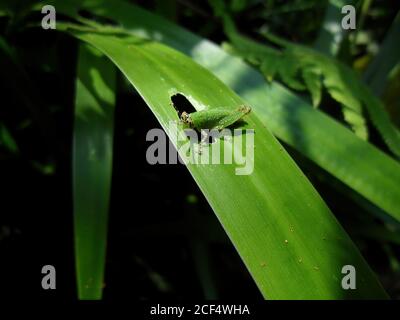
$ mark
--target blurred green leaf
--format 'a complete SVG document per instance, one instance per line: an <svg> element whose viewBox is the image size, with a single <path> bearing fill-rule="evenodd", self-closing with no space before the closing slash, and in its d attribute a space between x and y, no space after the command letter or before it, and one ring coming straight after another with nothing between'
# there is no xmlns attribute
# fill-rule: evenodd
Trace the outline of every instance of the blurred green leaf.
<svg viewBox="0 0 400 320"><path fill-rule="evenodd" d="M11 152L13 153L17 153L19 149L14 139L8 129L1 123L0 124L0 146L2 145L6 148Z"/></svg>
<svg viewBox="0 0 400 320"><path fill-rule="evenodd" d="M319 106L320 102L321 102L322 92L322 88L321 73L319 69L317 68L309 68L302 71L302 75L306 86L311 95L312 101L312 105L315 107Z"/></svg>
<svg viewBox="0 0 400 320"><path fill-rule="evenodd" d="M341 22L344 16L341 11L343 6L348 5L355 5L356 1L354 0L329 0L326 7L324 19L318 35L314 45L314 48L319 51L328 55L336 56L340 48L341 43L347 30L342 29Z"/></svg>
<svg viewBox="0 0 400 320"><path fill-rule="evenodd" d="M296 90L303 90L303 85L299 80L299 74L308 73L308 81L312 73L313 78L319 85L310 87L310 83L306 84L312 96L314 101L318 101L318 94L315 89L323 87L318 82L318 78L329 93L331 97L343 105L344 118L349 123L356 134L362 139L366 139L368 135L366 123L362 112L364 107L368 113L373 123L390 149L396 156L400 157L400 134L391 121L385 110L382 102L370 92L368 88L350 68L340 62L304 46L291 43L270 34L264 34L271 42L282 47L282 52L258 43L239 34L229 16L223 15L224 23L227 33L235 48L235 52L259 67L262 72L266 70L266 65L275 65L273 74L267 73L266 78L273 78L274 74L278 74L284 83Z"/></svg>
<svg viewBox="0 0 400 320"><path fill-rule="evenodd" d="M400 47L399 43L400 35L400 13L398 13L392 25L386 35L381 45L378 53L371 63L369 65L364 75L364 79L370 87L371 89L377 96L381 96L388 81L390 72L400 63Z"/></svg>
<svg viewBox="0 0 400 320"><path fill-rule="evenodd" d="M102 295L105 261L109 203L112 169L115 90L116 75L115 68L103 55L93 48L81 44L79 49L78 66L76 83L75 116L73 150L73 193L74 215L75 252L78 290L78 298L83 299L101 299Z"/></svg>

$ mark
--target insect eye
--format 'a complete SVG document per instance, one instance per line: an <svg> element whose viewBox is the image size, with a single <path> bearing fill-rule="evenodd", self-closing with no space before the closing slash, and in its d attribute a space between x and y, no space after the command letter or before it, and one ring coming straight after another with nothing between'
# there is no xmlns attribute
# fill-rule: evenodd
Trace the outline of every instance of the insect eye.
<svg viewBox="0 0 400 320"><path fill-rule="evenodd" d="M180 117L183 122L187 122L188 116L189 115L185 112L182 112L181 116Z"/></svg>

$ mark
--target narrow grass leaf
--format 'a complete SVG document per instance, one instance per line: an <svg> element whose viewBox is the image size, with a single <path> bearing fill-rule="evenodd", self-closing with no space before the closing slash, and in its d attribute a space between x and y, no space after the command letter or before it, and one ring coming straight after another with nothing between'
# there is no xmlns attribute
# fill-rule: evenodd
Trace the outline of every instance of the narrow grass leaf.
<svg viewBox="0 0 400 320"><path fill-rule="evenodd" d="M101 299L103 290L109 203L112 168L112 158L114 119L115 87L116 76L115 68L103 55L93 48L82 44L79 49L78 66L76 84L75 117L73 147L73 194L75 250L78 293L79 299Z"/></svg>

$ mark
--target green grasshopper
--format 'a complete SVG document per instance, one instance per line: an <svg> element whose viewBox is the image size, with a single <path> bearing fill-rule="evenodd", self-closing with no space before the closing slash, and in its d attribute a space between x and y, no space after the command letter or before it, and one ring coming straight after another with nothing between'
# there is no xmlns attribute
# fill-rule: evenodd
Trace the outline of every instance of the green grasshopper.
<svg viewBox="0 0 400 320"><path fill-rule="evenodd" d="M201 133L202 137L201 139L199 153L202 154L201 147L202 144L209 139L209 133L204 135L203 134L203 130L216 130L220 131L230 126L238 121L251 111L251 109L249 106L241 105L235 110L228 109L224 108L216 108L209 110L204 110L191 113L183 112L180 117L182 123L187 125L191 128L196 130Z"/></svg>
<svg viewBox="0 0 400 320"><path fill-rule="evenodd" d="M204 110L191 113L182 112L180 118L183 124L187 124L190 128L195 129L199 131L206 129L213 130L211 129L221 130L234 124L251 111L251 109L249 106L241 105L236 110L232 110L224 108L216 108L208 110Z"/></svg>

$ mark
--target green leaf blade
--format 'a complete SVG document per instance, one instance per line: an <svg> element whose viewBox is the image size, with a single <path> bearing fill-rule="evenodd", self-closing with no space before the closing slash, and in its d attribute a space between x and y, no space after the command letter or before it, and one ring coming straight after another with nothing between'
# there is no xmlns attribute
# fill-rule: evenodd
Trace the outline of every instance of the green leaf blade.
<svg viewBox="0 0 400 320"><path fill-rule="evenodd" d="M109 203L112 167L113 127L115 95L114 91L115 79L115 69L107 60L92 49L82 45L79 50L79 57L76 88L75 113L73 152L73 189L75 249L78 295L79 299L101 299L103 291Z"/></svg>

